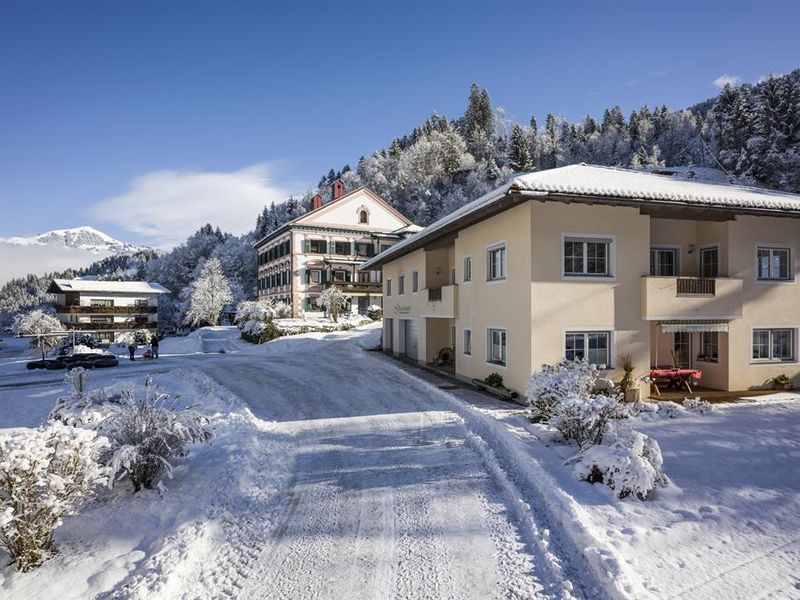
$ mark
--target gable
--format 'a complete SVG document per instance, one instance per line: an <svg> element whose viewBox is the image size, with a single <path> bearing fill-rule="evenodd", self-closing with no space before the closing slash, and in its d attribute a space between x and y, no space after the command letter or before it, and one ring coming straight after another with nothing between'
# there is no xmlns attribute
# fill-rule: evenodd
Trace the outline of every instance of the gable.
<svg viewBox="0 0 800 600"><path fill-rule="evenodd" d="M409 220L404 217L376 195L365 188L359 188L335 201L325 204L321 208L295 220L294 224L321 226L337 226L352 229L362 229L370 231L389 232L397 230L410 224ZM367 224L360 223L360 214L362 210L367 212Z"/></svg>

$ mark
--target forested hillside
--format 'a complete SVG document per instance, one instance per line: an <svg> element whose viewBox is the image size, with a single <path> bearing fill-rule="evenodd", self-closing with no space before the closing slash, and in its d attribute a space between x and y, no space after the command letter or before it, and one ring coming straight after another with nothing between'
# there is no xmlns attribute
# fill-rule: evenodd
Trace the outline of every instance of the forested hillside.
<svg viewBox="0 0 800 600"><path fill-rule="evenodd" d="M309 189L302 198L290 197L283 203L267 205L257 219L253 233L233 237L208 224L171 251L159 256L106 259L75 275L92 274L110 278L145 278L169 288L173 295L163 303L162 318L169 327L181 322L190 286L208 258L218 257L233 286L236 299L253 297L257 286L253 242L309 210L311 196L319 190L326 201L330 198L330 183L341 177L347 191L366 184L421 226L428 224L506 181L513 173L561 166L580 162L638 168L686 165L713 167L725 171L732 182L764 186L795 192L800 192L800 69L787 75L769 78L755 85L727 86L717 96L684 110L644 106L626 116L618 106L606 109L599 120L589 115L575 123L551 113L539 124L534 117L524 124L510 121L501 109L494 106L487 90L473 84L464 114L456 120L435 114L406 135L393 139L389 145L361 158L354 170L348 165L321 176L316 189ZM9 282L0 291L0 321L15 312L41 304L46 298L44 290L51 276L30 276Z"/></svg>

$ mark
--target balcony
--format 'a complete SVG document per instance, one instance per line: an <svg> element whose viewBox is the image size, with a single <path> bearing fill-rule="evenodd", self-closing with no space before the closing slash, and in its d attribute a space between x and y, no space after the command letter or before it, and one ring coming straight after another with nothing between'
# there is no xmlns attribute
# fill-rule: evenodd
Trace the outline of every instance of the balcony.
<svg viewBox="0 0 800 600"><path fill-rule="evenodd" d="M428 317L455 318L457 311L457 285L448 285L446 286L434 287L423 290L427 295L427 304L424 308L424 314L422 316Z"/></svg>
<svg viewBox="0 0 800 600"><path fill-rule="evenodd" d="M93 322L71 323L64 323L65 330L86 331L99 331L122 330L132 330L144 328L147 329L155 329L157 326L157 322L141 321L129 322Z"/></svg>
<svg viewBox="0 0 800 600"><path fill-rule="evenodd" d="M375 282L340 281L332 281L325 284L326 287L330 287L335 286L341 290L344 294L351 294L355 293L362 294L378 295L382 294L382 284Z"/></svg>
<svg viewBox="0 0 800 600"><path fill-rule="evenodd" d="M649 277L642 277L642 311L644 320L699 319L715 319L728 320L742 318L742 293L743 283L741 279L719 278L667 277Z"/></svg>
<svg viewBox="0 0 800 600"><path fill-rule="evenodd" d="M157 306L98 306L76 305L71 305L67 306L56 306L56 312L63 314L128 314L132 315L143 314L155 314L159 311Z"/></svg>

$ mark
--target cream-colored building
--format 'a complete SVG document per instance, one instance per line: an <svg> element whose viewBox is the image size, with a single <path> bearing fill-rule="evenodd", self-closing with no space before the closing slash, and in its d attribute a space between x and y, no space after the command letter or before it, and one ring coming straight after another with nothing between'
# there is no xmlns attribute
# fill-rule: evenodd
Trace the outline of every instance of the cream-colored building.
<svg viewBox="0 0 800 600"><path fill-rule="evenodd" d="M579 356L606 366L610 377L619 378L619 355L631 354L638 379L648 375L652 366L678 366L702 370L701 386L725 390L741 390L770 386L772 378L784 373L799 383L798 332L800 325L800 288L797 284L797 256L800 239L800 196L753 188L705 183L663 169L660 174L586 165L574 165L521 176L467 205L362 265L365 270L383 270L385 298L383 348L427 364L446 346L455 349L455 374L468 380L499 372L508 387L524 393L530 374L542 364Z"/></svg>
<svg viewBox="0 0 800 600"><path fill-rule="evenodd" d="M158 284L141 281L101 281L89 279L53 279L47 291L53 300L57 318L62 322L65 330L86 332L103 341L113 342L118 334L146 328L152 334L156 334L158 329L158 297L170 291Z"/></svg>
<svg viewBox="0 0 800 600"><path fill-rule="evenodd" d="M274 231L255 244L258 264L258 298L266 298L291 304L293 316L299 316L301 312L312 315L322 315L322 310L315 301L326 288L335 285L343 291L347 298L347 311L364 314L371 305L382 306L382 283L380 270L358 271L362 263L416 232L421 230L375 193L364 186L345 194L342 182L338 180L332 184L332 200L324 205L319 193L312 198L312 210Z"/></svg>

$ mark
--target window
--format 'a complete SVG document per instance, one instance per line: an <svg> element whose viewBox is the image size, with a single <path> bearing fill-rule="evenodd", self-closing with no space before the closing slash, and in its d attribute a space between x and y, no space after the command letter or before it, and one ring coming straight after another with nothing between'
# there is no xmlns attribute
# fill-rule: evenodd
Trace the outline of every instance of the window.
<svg viewBox="0 0 800 600"><path fill-rule="evenodd" d="M368 222L368 214L366 210L361 210L359 213L359 223L362 224L367 224Z"/></svg>
<svg viewBox="0 0 800 600"><path fill-rule="evenodd" d="M402 296L405 292L405 275L400 275L398 278L398 294Z"/></svg>
<svg viewBox="0 0 800 600"><path fill-rule="evenodd" d="M717 332L701 332L701 352L698 358L706 362L717 362L718 358L718 352L719 340Z"/></svg>
<svg viewBox="0 0 800 600"><path fill-rule="evenodd" d="M309 282L312 283L317 284L321 282L321 271L319 270L313 270L309 271Z"/></svg>
<svg viewBox="0 0 800 600"><path fill-rule="evenodd" d="M392 294L392 280L387 278L386 283L386 296L391 296Z"/></svg>
<svg viewBox="0 0 800 600"><path fill-rule="evenodd" d="M464 329L463 334L463 354L468 355L472 355L472 336L471 338L472 331L469 329Z"/></svg>
<svg viewBox="0 0 800 600"><path fill-rule="evenodd" d="M611 249L611 239L591 238L587 239L567 237L564 240L564 275L575 276L611 277L610 263Z"/></svg>
<svg viewBox="0 0 800 600"><path fill-rule="evenodd" d="M565 358L568 360L580 360L585 359L590 363L605 368L610 366L610 332L605 331L603 332L567 332L565 338Z"/></svg>
<svg viewBox="0 0 800 600"><path fill-rule="evenodd" d="M93 299L89 301L91 307L113 307L113 299Z"/></svg>
<svg viewBox="0 0 800 600"><path fill-rule="evenodd" d="M700 249L700 276L706 278L714 278L719 277L719 251L717 247L708 247Z"/></svg>
<svg viewBox="0 0 800 600"><path fill-rule="evenodd" d="M135 299L134 302L134 306L138 308L143 308L148 307L148 300L146 299Z"/></svg>
<svg viewBox="0 0 800 600"><path fill-rule="evenodd" d="M391 244L380 244L380 252L383 252L391 248Z"/></svg>
<svg viewBox="0 0 800 600"><path fill-rule="evenodd" d="M795 329L753 329L752 357L754 361L794 362L795 358L795 345L794 341L795 333Z"/></svg>
<svg viewBox="0 0 800 600"><path fill-rule="evenodd" d="M470 256L468 256L463 258L463 281L468 282L472 280L472 261Z"/></svg>
<svg viewBox="0 0 800 600"><path fill-rule="evenodd" d="M327 252L327 242L324 240L306 240L306 252L310 253L323 254Z"/></svg>
<svg viewBox="0 0 800 600"><path fill-rule="evenodd" d="M347 272L339 270L337 270L333 272L333 280L339 282L345 282L347 279Z"/></svg>
<svg viewBox="0 0 800 600"><path fill-rule="evenodd" d="M786 281L792 279L790 275L790 250L786 248L757 247L757 280L781 280Z"/></svg>
<svg viewBox="0 0 800 600"><path fill-rule="evenodd" d="M487 250L487 281L491 281L504 280L506 277L506 248L505 244L492 247Z"/></svg>
<svg viewBox="0 0 800 600"><path fill-rule="evenodd" d="M338 241L333 243L333 253L337 255L347 255L351 254L351 242L342 242Z"/></svg>
<svg viewBox="0 0 800 600"><path fill-rule="evenodd" d="M650 248L650 276L661 276L670 277L678 275L678 253L677 249L671 248Z"/></svg>
<svg viewBox="0 0 800 600"><path fill-rule="evenodd" d="M505 366L507 357L506 353L507 345L506 329L493 329L491 328L487 330L487 362L498 365Z"/></svg>
<svg viewBox="0 0 800 600"><path fill-rule="evenodd" d="M113 321L113 317L109 316L101 316L91 315L90 318L90 322L93 323L112 323Z"/></svg>
<svg viewBox="0 0 800 600"><path fill-rule="evenodd" d="M417 293L419 288L419 272L415 270L413 271L412 272L412 293Z"/></svg>

